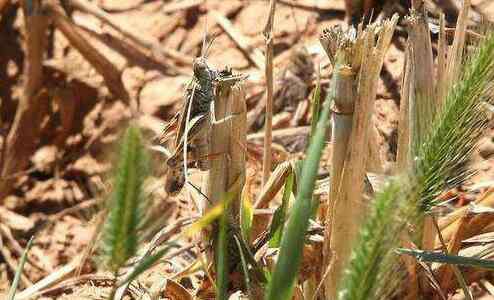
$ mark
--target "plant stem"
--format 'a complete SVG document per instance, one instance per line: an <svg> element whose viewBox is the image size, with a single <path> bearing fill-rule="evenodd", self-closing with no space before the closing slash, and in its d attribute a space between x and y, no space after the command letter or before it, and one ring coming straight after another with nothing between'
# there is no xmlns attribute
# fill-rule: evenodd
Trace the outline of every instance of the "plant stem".
<svg viewBox="0 0 494 300"><path fill-rule="evenodd" d="M268 180L271 173L272 161L272 128L274 87L273 72L273 29L276 0L271 0L270 3L268 19L264 30L264 34L266 42L266 58L265 71L267 90L266 105L265 128L264 150L263 155L263 176L262 185L264 186Z"/></svg>

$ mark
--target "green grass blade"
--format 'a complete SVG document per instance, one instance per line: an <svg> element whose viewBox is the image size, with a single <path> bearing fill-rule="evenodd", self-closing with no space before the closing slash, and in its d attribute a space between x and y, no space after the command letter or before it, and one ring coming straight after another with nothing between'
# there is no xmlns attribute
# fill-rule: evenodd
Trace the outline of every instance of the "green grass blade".
<svg viewBox="0 0 494 300"><path fill-rule="evenodd" d="M311 126L311 135L312 137L315 133L319 119L320 109L320 100L321 96L320 89L320 76L318 76L316 85L311 103L311 111L312 115Z"/></svg>
<svg viewBox="0 0 494 300"><path fill-rule="evenodd" d="M27 259L27 255L32 246L34 238L34 236L32 236L28 242L28 243L21 257L19 265L17 269L13 280L12 285L10 288L9 293L7 297L7 300L14 300L15 296L20 280L25 263Z"/></svg>
<svg viewBox="0 0 494 300"><path fill-rule="evenodd" d="M118 283L118 287L122 286L132 281L155 264L158 261L173 248L178 247L178 244L171 242L166 244L164 248L152 255L147 256L140 260L131 273L126 276L122 281Z"/></svg>
<svg viewBox="0 0 494 300"><path fill-rule="evenodd" d="M280 245L288 207L288 203L293 190L294 176L293 172L290 173L285 182L284 190L281 204L276 210L273 216L269 234L269 248L278 248Z"/></svg>
<svg viewBox="0 0 494 300"><path fill-rule="evenodd" d="M278 261L276 265L265 296L266 300L283 299L290 299L293 291L293 287L302 258L305 235L313 208L312 197L319 166L320 159L325 145L326 135L329 126L330 100L329 95L323 105L322 112L315 133L312 137L302 169L302 173L298 185L298 193L282 237L280 251Z"/></svg>
<svg viewBox="0 0 494 300"><path fill-rule="evenodd" d="M217 224L215 224L217 230L216 235L213 239L213 244L215 248L216 287L216 298L221 300L228 299L228 290L230 269L229 262L229 257L232 253L228 250L235 249L235 242L233 238L233 234L240 233L241 229L234 228L230 219L230 212L229 207L231 202L237 194L237 192L233 186L224 195L222 200L219 204L222 208L222 213ZM230 248L231 244L234 246Z"/></svg>
<svg viewBox="0 0 494 300"><path fill-rule="evenodd" d="M186 237L190 237L197 233L198 233L207 226L211 224L215 221L221 216L224 211L224 207L223 203L218 203L213 207L206 212L200 219L196 221L191 225L184 231L183 230L182 235Z"/></svg>
<svg viewBox="0 0 494 300"><path fill-rule="evenodd" d="M249 271L247 263L242 246L240 240L236 237L238 236L234 236L235 242L237 246L237 248L240 254L242 268L244 276L245 287L247 290L250 299L252 299L251 292L252 291L250 283L251 282L249 274Z"/></svg>
<svg viewBox="0 0 494 300"><path fill-rule="evenodd" d="M483 259L479 258L445 254L439 252L400 248L396 250L397 253L412 256L421 261L429 263L441 263L453 265L471 267L483 269L488 270L494 270L494 260Z"/></svg>
<svg viewBox="0 0 494 300"><path fill-rule="evenodd" d="M150 163L146 148L145 148L139 128L137 126L131 125L126 131L121 142L113 189L108 204L109 213L103 229L103 259L110 270L115 273L119 268L123 266L128 259L136 254L139 241L139 230L141 226L145 221L145 213L146 203L143 190L144 182L148 175L150 170Z"/></svg>
<svg viewBox="0 0 494 300"><path fill-rule="evenodd" d="M219 222L218 239L216 250L216 274L217 276L216 281L217 295L216 299L224 300L228 299L228 274L229 276L228 267L228 250L229 240L228 231L229 233L228 226L229 226L227 218L228 218L227 208L225 206L224 212L220 218Z"/></svg>
<svg viewBox="0 0 494 300"><path fill-rule="evenodd" d="M241 211L241 230L242 236L245 241L249 241L250 240L250 236L254 211L251 199L248 195L248 193L244 193L242 196Z"/></svg>

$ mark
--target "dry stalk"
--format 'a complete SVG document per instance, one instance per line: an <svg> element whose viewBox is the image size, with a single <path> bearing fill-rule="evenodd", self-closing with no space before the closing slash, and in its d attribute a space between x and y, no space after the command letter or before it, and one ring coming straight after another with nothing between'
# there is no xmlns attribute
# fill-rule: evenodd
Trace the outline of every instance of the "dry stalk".
<svg viewBox="0 0 494 300"><path fill-rule="evenodd" d="M121 72L106 58L95 49L87 40L83 38L82 30L69 19L67 17L60 7L52 4L51 4L46 7L55 25L64 35L69 41L72 46L77 49L86 60L102 75L107 86L111 93L122 100L128 102L130 98L125 88L121 79Z"/></svg>
<svg viewBox="0 0 494 300"><path fill-rule="evenodd" d="M262 184L264 185L268 180L271 172L272 158L272 151L271 147L272 141L272 129L273 107L274 88L273 71L273 28L276 0L271 0L270 5L268 19L264 30L264 34L266 43L266 58L265 71L267 90L266 106L265 125L265 133L263 157L263 179Z"/></svg>
<svg viewBox="0 0 494 300"><path fill-rule="evenodd" d="M293 172L293 166L291 161L284 161L277 166L269 178L269 179L263 187L259 196L256 200L254 207L257 209L267 208L269 206L269 202L274 198L281 188L285 183L286 178Z"/></svg>
<svg viewBox="0 0 494 300"><path fill-rule="evenodd" d="M434 244L436 236L436 231L434 227L434 223L433 216L429 215L424 216L423 224L422 239L422 243L421 248L424 249L430 250L434 249Z"/></svg>
<svg viewBox="0 0 494 300"><path fill-rule="evenodd" d="M325 31L321 39L321 44L332 62L336 66L334 86L335 92L335 106L340 112L351 113L354 105L353 115L350 120L343 115L333 114L335 128L332 135L341 135L335 137L333 145L334 148L330 190L331 202L327 215L332 219L326 221L326 236L323 255L325 263L322 270L331 260L332 266L325 281L326 298L335 299L340 278L352 251L353 243L358 234L362 218L365 214L366 207L363 201L364 186L366 177L367 157L368 152L362 153L369 145L371 122L379 77L382 67L385 53L389 46L398 18L396 14L391 20L381 24L372 24L364 31L359 27L356 38L349 33L344 35L340 29ZM343 75L344 80L338 83L338 75ZM351 105L353 98L357 101ZM360 78L357 82L352 78ZM343 67L337 66L343 62Z"/></svg>
<svg viewBox="0 0 494 300"><path fill-rule="evenodd" d="M482 230L494 222L494 214L478 214L473 217L470 221L468 226L470 227L469 231L464 234L463 238L466 239L473 237L473 236L482 232ZM448 242L452 240L457 231L457 229L461 221L461 219L456 222L452 224L445 229L441 231L445 241Z"/></svg>
<svg viewBox="0 0 494 300"><path fill-rule="evenodd" d="M245 152L242 147L245 147L246 134L244 128L244 113L246 112L244 91L240 83L232 87L218 86L218 95L215 100L215 112L210 112L215 114L215 119L220 121L212 125L211 136L211 167L209 171L207 194L208 198L214 203L221 200L223 195L227 192L230 185L237 181L238 176L245 177Z"/></svg>
<svg viewBox="0 0 494 300"><path fill-rule="evenodd" d="M433 57L430 33L423 9L417 10L412 10L410 15L407 19L408 23L409 42L411 53L411 58L410 62L413 66L413 75L414 83L412 96L409 100L409 110L411 115L410 124L410 137L412 141L412 157L415 156L414 150L421 144L426 135L435 114L436 107L433 101L435 95L434 82L434 72Z"/></svg>
<svg viewBox="0 0 494 300"><path fill-rule="evenodd" d="M454 235L452 239L449 243L445 252L446 254L457 255L461 248L462 241L463 241L469 230L469 223L473 216L474 215L467 211L460 219L458 226ZM447 292L451 290L452 286L453 278L455 272L459 272L458 267L452 265L444 264L438 268L436 275L443 291ZM434 299L440 299L437 294ZM440 231L437 236L442 237ZM441 241L444 243L444 240Z"/></svg>
<svg viewBox="0 0 494 300"><path fill-rule="evenodd" d="M440 219L438 223L441 230L443 233L448 228L452 228L457 227L458 221L466 212L468 210L468 206L465 206L455 210L448 215ZM492 188L485 192L475 200L474 204L487 207L494 207L494 189ZM446 241L448 239L445 237Z"/></svg>
<svg viewBox="0 0 494 300"><path fill-rule="evenodd" d="M111 15L107 13L96 5L87 1L77 0L70 0L69 2L74 8L91 15L97 18L114 29L128 39L140 46L151 52L152 56L175 71L177 71L176 68L171 65L163 63L163 54L179 60L181 62L191 63L191 60L182 61L183 56L177 56L175 52L161 46L158 40L151 37L145 37L134 32L126 25L119 22L115 21Z"/></svg>
<svg viewBox="0 0 494 300"><path fill-rule="evenodd" d="M15 300L32 299L34 295L43 290L52 286L61 281L75 271L80 262L81 256L80 254L67 264L50 273L50 274L37 282L31 285L22 291L16 294Z"/></svg>
<svg viewBox="0 0 494 300"><path fill-rule="evenodd" d="M384 161L380 151L379 138L378 139L379 133L375 126L371 126L369 129L369 135L368 156L366 164L366 171L378 174L383 174L384 170Z"/></svg>
<svg viewBox="0 0 494 300"><path fill-rule="evenodd" d="M402 172L408 169L412 164L411 146L410 133L410 116L409 103L411 96L413 84L413 64L411 64L410 47L407 43L405 54L405 61L402 80L399 118L397 152L397 166L396 173Z"/></svg>
<svg viewBox="0 0 494 300"><path fill-rule="evenodd" d="M267 182L263 186L261 191L255 202L254 207L256 209L264 209L268 208L271 201L273 200L284 185L287 178L294 170L293 161L284 161L276 166L275 170L271 174ZM268 228L272 214L266 215L255 215L252 221L251 237L255 237L259 236Z"/></svg>
<svg viewBox="0 0 494 300"><path fill-rule="evenodd" d="M246 37L239 31L235 28L231 21L218 12L213 10L210 13L215 19L218 25L222 27L228 35L235 43L248 59L259 69L265 69L265 58L263 54L257 49L252 47Z"/></svg>
<svg viewBox="0 0 494 300"><path fill-rule="evenodd" d="M407 18L408 24L409 41L411 56L410 62L413 66L413 71L412 75L414 84L409 99L409 127L410 149L409 154L412 160L416 156L415 152L422 143L428 133L431 123L438 108L434 102L435 96L433 55L430 34L423 7L411 10L410 16ZM422 240L421 249L432 250L435 238L435 231L433 222L431 216L426 216L423 223ZM413 165L408 167L414 167Z"/></svg>
<svg viewBox="0 0 494 300"><path fill-rule="evenodd" d="M246 108L245 95L242 84L239 82L232 86L220 84L217 88L217 97L215 97L215 111L211 112L218 121L212 123L210 146L211 155L210 162L210 166L206 188L206 195L213 205L219 201L224 200L228 193L234 193L233 197L228 207L228 219L232 228L237 228L240 221L239 211L240 213L241 193L246 179L245 166L246 154L244 150L246 143ZM237 249L234 244L231 248L229 244L228 249ZM234 243L234 237L227 238Z"/></svg>
<svg viewBox="0 0 494 300"><path fill-rule="evenodd" d="M441 13L440 15L438 44L437 63L437 67L436 71L437 77L436 93L437 101L438 105L440 106L445 102L447 93L447 88L446 63L447 53L448 47L446 39L445 26L445 16Z"/></svg>
<svg viewBox="0 0 494 300"><path fill-rule="evenodd" d="M87 33L91 37L96 39L110 48L127 59L128 65L138 65L144 69L155 69L164 74L175 74L190 75L189 71L182 68L173 67L162 59L157 57L149 50L141 48L126 40L118 38L102 30L94 30L84 26L85 25L78 25L79 28ZM190 65L194 58L182 54L180 61L174 57L175 60L184 65ZM183 63L187 61L187 64Z"/></svg>
<svg viewBox="0 0 494 300"><path fill-rule="evenodd" d="M447 76L445 82L447 91L459 77L462 64L463 53L465 46L465 40L468 18L471 2L470 0L464 0L463 5L458 16L453 44L452 45L448 52L448 57L446 75Z"/></svg>
<svg viewBox="0 0 494 300"><path fill-rule="evenodd" d="M407 269L408 281L408 286L406 289L406 297L404 297L404 300L414 300L419 299L418 271L418 265L415 259L411 257L406 256L402 256L400 259L404 262L405 268ZM409 240L411 240L408 235L404 234L403 237L403 244L405 248L415 248L415 245Z"/></svg>
<svg viewBox="0 0 494 300"><path fill-rule="evenodd" d="M43 81L42 62L46 39L47 17L43 14L41 1L32 1L32 5L28 8L24 0L21 2L23 5L26 34L24 74L25 79L22 97L19 102L14 120L6 139L6 145L3 150L0 160L1 166L0 191L0 206L3 202L3 198L10 193L15 179L10 176L20 171L28 164L30 156L35 150L39 134L41 121L44 114L47 98L47 94L42 91Z"/></svg>
<svg viewBox="0 0 494 300"><path fill-rule="evenodd" d="M329 202L328 217L332 221L333 206L338 196L345 160L348 149L349 141L352 130L355 96L356 92L354 86L355 74L348 65L343 65L334 71L334 88L331 93L334 93L334 104L332 116L332 156L329 195ZM331 232L330 223L328 223L325 232L326 240L330 240ZM331 244L327 242L325 252L330 254ZM324 256L325 261L324 265L329 265L330 256Z"/></svg>

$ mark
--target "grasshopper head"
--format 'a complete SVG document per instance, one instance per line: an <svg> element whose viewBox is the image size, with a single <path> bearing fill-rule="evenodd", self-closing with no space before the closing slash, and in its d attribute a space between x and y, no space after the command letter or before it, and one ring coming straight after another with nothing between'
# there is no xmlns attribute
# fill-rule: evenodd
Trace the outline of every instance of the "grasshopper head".
<svg viewBox="0 0 494 300"><path fill-rule="evenodd" d="M202 80L212 80L212 71L207 64L206 59L202 57L201 57L194 59L193 65L193 69L194 75L197 79Z"/></svg>

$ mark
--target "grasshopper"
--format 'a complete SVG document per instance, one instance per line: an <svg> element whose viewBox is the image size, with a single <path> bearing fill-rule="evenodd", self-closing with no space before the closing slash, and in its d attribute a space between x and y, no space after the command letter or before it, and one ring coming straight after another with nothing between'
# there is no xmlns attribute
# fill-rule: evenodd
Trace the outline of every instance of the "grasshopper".
<svg viewBox="0 0 494 300"><path fill-rule="evenodd" d="M204 171L209 169L209 164L208 157L210 154L209 143L210 131L213 124L224 120L216 121L214 117L214 110L215 90L218 83L222 83L233 84L237 81L245 79L247 76L239 75L233 75L230 69L226 69L220 72L209 67L205 57L199 57L194 60L193 67L193 77L191 81L185 89L184 102L182 107L175 117L177 125L173 151L166 163L168 167L166 176L165 189L172 196L178 194L186 182L186 161L190 150L192 160L200 170ZM168 126L165 130L165 135L168 129L172 126Z"/></svg>

